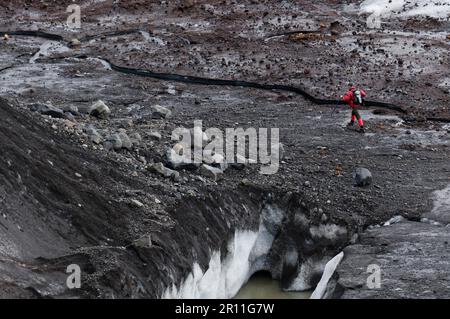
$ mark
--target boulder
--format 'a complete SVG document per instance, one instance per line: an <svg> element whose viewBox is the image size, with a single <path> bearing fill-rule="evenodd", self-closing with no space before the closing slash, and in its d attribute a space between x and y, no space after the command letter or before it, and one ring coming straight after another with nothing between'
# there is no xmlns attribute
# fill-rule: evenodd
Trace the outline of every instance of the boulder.
<svg viewBox="0 0 450 319"><path fill-rule="evenodd" d="M132 141L128 135L127 135L125 131L122 131L118 133L120 139L122 144L122 148L124 148L128 150L132 150L133 145Z"/></svg>
<svg viewBox="0 0 450 319"><path fill-rule="evenodd" d="M81 46L81 44L80 40L79 40L75 38L71 39L68 45L71 48L76 48Z"/></svg>
<svg viewBox="0 0 450 319"><path fill-rule="evenodd" d="M152 113L152 118L157 119L164 119L169 118L172 114L172 113L168 108L158 105L154 105L151 107Z"/></svg>
<svg viewBox="0 0 450 319"><path fill-rule="evenodd" d="M56 107L49 105L37 104L35 104L31 106L31 110L37 112L38 112L44 115L50 116L54 118L66 118L66 116L62 110Z"/></svg>
<svg viewBox="0 0 450 319"><path fill-rule="evenodd" d="M176 169L195 169L199 167L201 165L198 163L193 163L193 160L184 153L184 146L180 143L176 143L173 148L168 148L166 152L167 163L171 168Z"/></svg>
<svg viewBox="0 0 450 319"><path fill-rule="evenodd" d="M102 137L95 128L91 125L89 125L85 130L86 133L90 141L96 144L100 144L102 140Z"/></svg>
<svg viewBox="0 0 450 319"><path fill-rule="evenodd" d="M171 178L174 180L179 180L180 176L178 172L170 169L164 166L163 163L158 163L147 166L148 170L159 174L167 178Z"/></svg>
<svg viewBox="0 0 450 319"><path fill-rule="evenodd" d="M369 186L372 182L372 175L370 171L368 169L364 168L357 168L354 173L353 176L355 182L355 186L363 187L365 186Z"/></svg>
<svg viewBox="0 0 450 319"><path fill-rule="evenodd" d="M88 113L93 116L103 119L104 119L108 118L111 113L111 111L110 109L103 101L99 100L93 104L88 110Z"/></svg>
<svg viewBox="0 0 450 319"><path fill-rule="evenodd" d="M62 107L62 109L64 112L72 114L72 115L76 116L80 115L78 107L74 105L66 105Z"/></svg>
<svg viewBox="0 0 450 319"><path fill-rule="evenodd" d="M133 147L139 147L141 145L142 139L141 135L138 133L133 133L129 136L132 143Z"/></svg>
<svg viewBox="0 0 450 319"><path fill-rule="evenodd" d="M105 144L105 148L108 150L113 149L117 151L121 149L122 147L122 141L120 136L116 133L117 134L113 134L107 137Z"/></svg>
<svg viewBox="0 0 450 319"><path fill-rule="evenodd" d="M151 139L156 140L161 140L162 137L160 133L155 131L151 131L153 132L148 133L148 135Z"/></svg>
<svg viewBox="0 0 450 319"><path fill-rule="evenodd" d="M204 152L203 155L203 159L205 163L211 166L219 168L223 171L225 171L228 167L228 166L223 155L216 153L212 154L212 155L207 153L209 152Z"/></svg>
<svg viewBox="0 0 450 319"><path fill-rule="evenodd" d="M201 175L212 179L215 181L216 181L220 180L223 176L223 171L219 168L214 167L209 165L203 164L200 167L199 172Z"/></svg>
<svg viewBox="0 0 450 319"><path fill-rule="evenodd" d="M144 204L138 200L134 199L132 199L130 203L131 205L135 207L140 208L144 206Z"/></svg>

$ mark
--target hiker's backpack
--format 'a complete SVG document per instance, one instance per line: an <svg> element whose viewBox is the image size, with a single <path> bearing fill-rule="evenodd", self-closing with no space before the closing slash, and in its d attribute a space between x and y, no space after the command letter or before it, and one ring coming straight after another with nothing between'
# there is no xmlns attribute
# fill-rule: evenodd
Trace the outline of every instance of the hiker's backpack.
<svg viewBox="0 0 450 319"><path fill-rule="evenodd" d="M361 91L357 89L358 90L353 91L353 100L354 104L359 105L363 105L364 101L363 97L362 96Z"/></svg>

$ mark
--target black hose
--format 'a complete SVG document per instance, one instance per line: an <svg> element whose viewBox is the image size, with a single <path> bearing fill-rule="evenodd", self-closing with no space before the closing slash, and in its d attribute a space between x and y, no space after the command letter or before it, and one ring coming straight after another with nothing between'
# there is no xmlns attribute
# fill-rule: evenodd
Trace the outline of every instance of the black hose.
<svg viewBox="0 0 450 319"><path fill-rule="evenodd" d="M89 35L84 37L79 40L82 42L89 41L95 39L105 37L119 36L132 34L142 32L138 29L129 29L131 30L126 30L109 32L100 34L93 35Z"/></svg>
<svg viewBox="0 0 450 319"><path fill-rule="evenodd" d="M57 41L64 41L64 39L62 36L45 32L37 31L0 31L0 35L9 34L7 35L22 36L27 36L43 38L45 39Z"/></svg>
<svg viewBox="0 0 450 319"><path fill-rule="evenodd" d="M100 58L110 65L112 69L118 72L146 77L149 77L163 80L180 82L193 84L227 86L242 87L246 87L267 90L273 90L293 92L300 95L315 104L322 105L338 104L342 105L347 103L337 100L316 98L304 90L300 88L292 86L276 84L264 84L248 81L216 79L192 76L182 75L170 73L159 73L146 70L124 67L116 65L106 59ZM366 106L385 108L405 114L408 114L405 110L398 106L388 103L373 101L365 101Z"/></svg>

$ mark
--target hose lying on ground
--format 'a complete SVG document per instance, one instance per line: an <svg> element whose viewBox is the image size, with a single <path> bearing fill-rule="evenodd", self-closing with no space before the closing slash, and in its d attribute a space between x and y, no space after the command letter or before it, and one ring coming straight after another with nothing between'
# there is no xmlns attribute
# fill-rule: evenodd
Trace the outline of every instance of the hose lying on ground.
<svg viewBox="0 0 450 319"><path fill-rule="evenodd" d="M298 94L313 103L319 105L333 105L346 104L338 100L316 98L304 90L300 88L292 86L277 84L264 84L248 81L215 79L202 77L182 75L170 73L160 73L147 70L138 69L119 66L111 62L107 59L98 57L109 64L112 70L122 73L127 74L153 78L162 80L204 85L228 86L253 88L267 90L275 90L291 92ZM37 37L55 41L65 41L62 36L45 32L37 31L0 31L0 35L2 34ZM364 106L383 108L389 109L404 114L408 112L396 104L375 101L366 100ZM84 37L83 39L87 40L105 36L112 36L129 34L138 32L140 31L136 29L122 31L112 32L97 35ZM449 123L450 119L431 117L426 120Z"/></svg>
<svg viewBox="0 0 450 319"><path fill-rule="evenodd" d="M119 66L104 58L99 58L108 63L112 69L118 72L146 77L149 77L163 80L180 82L193 84L225 86L244 87L268 90L275 90L292 92L300 95L315 104L324 105L346 104L347 103L337 100L316 98L304 90L300 88L292 86L276 84L263 84L254 82L235 80L230 80L216 79L167 73L161 73L138 69ZM388 103L373 101L365 101L365 106L385 108L405 114L408 114L405 110L398 106Z"/></svg>

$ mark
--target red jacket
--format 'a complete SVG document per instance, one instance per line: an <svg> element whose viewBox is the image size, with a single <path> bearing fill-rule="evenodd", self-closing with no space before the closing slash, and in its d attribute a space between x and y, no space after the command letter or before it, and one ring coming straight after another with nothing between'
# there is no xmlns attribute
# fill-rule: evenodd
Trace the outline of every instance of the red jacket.
<svg viewBox="0 0 450 319"><path fill-rule="evenodd" d="M361 105L355 103L354 101L355 101L354 93L357 89L361 92L361 96L363 99L366 95L366 93L364 90L360 89L355 88L357 87L353 87L343 96L342 101L348 103L351 108L357 108Z"/></svg>

